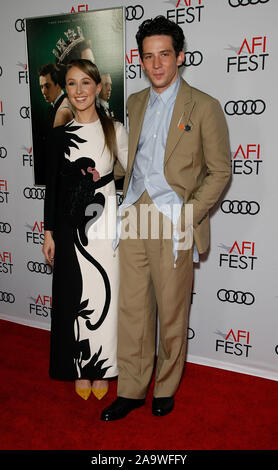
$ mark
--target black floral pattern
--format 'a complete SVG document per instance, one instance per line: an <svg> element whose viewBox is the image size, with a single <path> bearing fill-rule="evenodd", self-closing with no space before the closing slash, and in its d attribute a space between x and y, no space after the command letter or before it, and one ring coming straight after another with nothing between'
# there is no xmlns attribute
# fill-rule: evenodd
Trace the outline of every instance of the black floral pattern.
<svg viewBox="0 0 278 470"><path fill-rule="evenodd" d="M102 358L102 345L99 349L98 352L92 355L90 347L90 343L88 339L80 339L80 321L83 319L88 330L97 330L103 323L108 313L111 299L111 291L109 279L105 270L85 249L88 244L86 229L90 221L90 226L102 215L105 205L105 198L103 194L96 192L98 188L105 184L109 179L100 177L95 166L95 160L91 157L82 157L73 162L66 158L64 158L61 174L66 190L64 193L64 212L73 230L73 236L74 244L78 250L99 272L103 279L105 291L106 291L105 302L102 312L98 320L94 322L93 317L95 313L94 309L87 309L89 300L80 301L78 310L73 313L73 327L75 339L75 343L73 347L73 360L77 372L78 378L87 378L92 379L104 377L106 372L110 367L102 367L109 358ZM64 153L69 156L71 147L79 149L78 143L87 142L74 133L83 126L65 125L64 148ZM86 215L86 209L90 205L91 211L91 215Z"/></svg>
<svg viewBox="0 0 278 470"><path fill-rule="evenodd" d="M73 126L72 123L69 123L64 126L64 153L69 156L70 156L70 148L73 147L77 149L79 149L78 145L74 142L83 143L87 141L81 138L76 134L73 133L83 127L81 126Z"/></svg>

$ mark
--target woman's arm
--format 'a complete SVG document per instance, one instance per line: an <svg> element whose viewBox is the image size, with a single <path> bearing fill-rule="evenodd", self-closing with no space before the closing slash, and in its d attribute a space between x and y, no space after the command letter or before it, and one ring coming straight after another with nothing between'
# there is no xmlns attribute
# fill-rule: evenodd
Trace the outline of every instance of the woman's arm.
<svg viewBox="0 0 278 470"><path fill-rule="evenodd" d="M46 182L44 206L44 242L42 251L48 263L52 264L53 262L55 250L55 244L52 236L55 225L57 203L58 179L59 157L59 144L62 137L61 132L57 128L52 130L51 134L49 136L47 144L47 160L45 163L45 176Z"/></svg>
<svg viewBox="0 0 278 470"><path fill-rule="evenodd" d="M124 126L120 122L116 122L115 125L116 136L117 142L117 152L118 150L117 158L114 169L114 173L115 179L117 179L125 175L126 167L127 167L128 151L128 134Z"/></svg>
<svg viewBox="0 0 278 470"><path fill-rule="evenodd" d="M44 233L44 242L43 246L42 251L48 263L51 264L53 263L55 251L55 244L52 236L52 232L48 230L45 230Z"/></svg>

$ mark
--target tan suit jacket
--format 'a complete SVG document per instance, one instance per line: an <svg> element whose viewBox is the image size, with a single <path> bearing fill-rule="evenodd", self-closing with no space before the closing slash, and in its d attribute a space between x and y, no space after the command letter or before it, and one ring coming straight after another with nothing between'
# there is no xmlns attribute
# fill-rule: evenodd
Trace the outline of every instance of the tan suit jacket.
<svg viewBox="0 0 278 470"><path fill-rule="evenodd" d="M188 85L182 78L177 96L169 129L164 158L164 169L166 180L176 193L183 199L184 203L193 204L193 217L194 239L199 253L203 253L208 249L210 236L209 223L209 210L219 198L230 177L231 171L229 137L225 117L220 104L216 99ZM125 196L132 171L142 126L151 88L147 88L138 93L130 95L127 104L129 120L129 144L128 161L123 190Z"/></svg>

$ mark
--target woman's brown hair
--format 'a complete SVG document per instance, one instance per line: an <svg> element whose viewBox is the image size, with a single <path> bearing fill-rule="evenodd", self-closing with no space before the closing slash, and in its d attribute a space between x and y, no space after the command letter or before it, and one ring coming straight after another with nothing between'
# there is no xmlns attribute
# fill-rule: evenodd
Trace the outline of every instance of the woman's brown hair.
<svg viewBox="0 0 278 470"><path fill-rule="evenodd" d="M113 120L108 117L105 112L101 106L96 108L96 110L100 120L102 127L105 139L105 143L112 157L116 159L117 152L116 135ZM101 81L101 77L98 69L96 65L87 59L75 59L70 62L67 66L67 72L74 67L78 68L85 73L98 85Z"/></svg>

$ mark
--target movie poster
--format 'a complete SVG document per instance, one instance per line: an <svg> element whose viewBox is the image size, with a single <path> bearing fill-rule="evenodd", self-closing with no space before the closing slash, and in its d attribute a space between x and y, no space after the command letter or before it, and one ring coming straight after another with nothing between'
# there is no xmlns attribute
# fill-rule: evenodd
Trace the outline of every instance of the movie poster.
<svg viewBox="0 0 278 470"><path fill-rule="evenodd" d="M45 185L44 170L47 160L47 137L52 127L65 124L73 118L74 110L66 95L65 84L65 74L66 66L71 60L79 58L86 58L93 61L97 66L102 77L103 88L99 98L100 103L109 115L124 123L125 119L125 54L124 7L109 9L31 18L26 18L26 27L30 96L34 166L34 184L39 185Z"/></svg>

